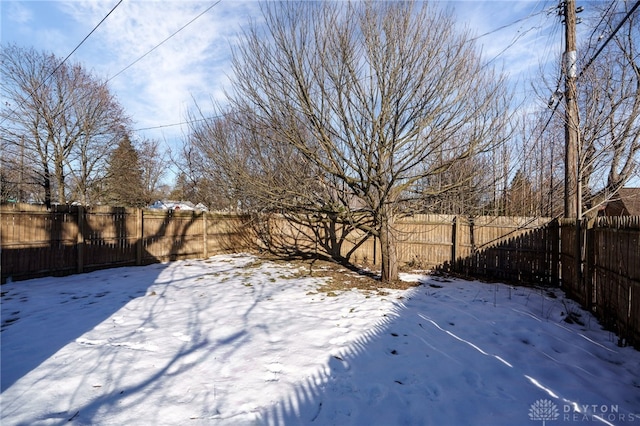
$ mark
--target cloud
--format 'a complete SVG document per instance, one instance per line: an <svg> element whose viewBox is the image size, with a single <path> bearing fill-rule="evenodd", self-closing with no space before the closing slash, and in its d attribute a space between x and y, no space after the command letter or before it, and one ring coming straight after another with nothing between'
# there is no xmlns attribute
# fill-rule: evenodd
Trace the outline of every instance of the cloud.
<svg viewBox="0 0 640 426"><path fill-rule="evenodd" d="M208 102L209 94L222 94L222 88L228 84L230 49L242 24L246 22L255 4L221 2L183 29L179 30L212 5L212 2L188 1L128 1L120 4L98 29L79 53L83 63L90 64L100 75L110 79L110 85L136 123L136 127L147 127L160 126L184 121L186 111L193 103L193 99ZM114 5L92 1L70 1L63 4L63 10L77 22L97 24ZM180 136L181 128L165 128L162 133Z"/></svg>
<svg viewBox="0 0 640 426"><path fill-rule="evenodd" d="M13 2L6 2L2 8L6 8L6 15L7 19L18 24L23 25L29 23L33 19L33 15L30 9L19 3Z"/></svg>
<svg viewBox="0 0 640 426"><path fill-rule="evenodd" d="M213 4L215 0L128 0L121 3L72 56L71 61L80 63L101 78L108 79L110 87L134 122L134 128L158 127L185 121L187 110L191 108L195 99L206 114L211 107L211 99L224 102L223 91L229 88L231 46L239 41L238 33L251 19L260 21L259 3L254 1L223 0L202 16L162 44L157 46ZM556 5L549 1L454 1L437 3L454 9L460 27L467 25L475 36L493 32L476 40L486 62L494 58L492 64L507 73L520 90L532 92L527 80L539 77L546 64L557 64L561 41L561 26L558 16L543 11ZM3 33L7 32L19 44L28 42L38 49L50 51L64 58L116 5L117 1L66 0L53 2L3 2L3 14L19 24L3 26ZM187 127L176 126L141 132L139 136L167 140L169 144L178 145ZM499 31L491 32L522 18L526 19ZM549 79L555 81L555 73L545 73Z"/></svg>
<svg viewBox="0 0 640 426"><path fill-rule="evenodd" d="M544 77L555 81L554 73L562 47L562 25L554 9L556 5L548 2L530 1L509 2L505 1L495 1L477 2L464 1L453 3L459 26L470 28L473 37L477 37L476 44L482 55L484 61L507 74L510 82L515 91L516 105L521 102L539 104L540 100L530 84L534 81L539 81Z"/></svg>

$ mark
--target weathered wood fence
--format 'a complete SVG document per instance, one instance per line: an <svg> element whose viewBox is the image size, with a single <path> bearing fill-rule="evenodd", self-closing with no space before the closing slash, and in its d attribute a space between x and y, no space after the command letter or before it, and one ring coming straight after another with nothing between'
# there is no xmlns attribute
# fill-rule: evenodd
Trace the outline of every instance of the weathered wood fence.
<svg viewBox="0 0 640 426"><path fill-rule="evenodd" d="M622 344L629 343L640 349L640 217L602 217L577 223L573 220L560 220L561 269L562 286L569 296L578 301L584 307L594 312L605 327L616 332Z"/></svg>
<svg viewBox="0 0 640 426"><path fill-rule="evenodd" d="M379 242L359 232L324 224L311 227L276 218L266 224L252 222L245 216L185 211L166 211L100 207L88 209L76 206L54 206L51 210L31 205L2 205L0 209L1 275L3 284L8 279L19 280L48 275L64 275L117 266L134 265L188 258L204 258L222 252L234 252L256 248L282 248L288 253L298 253L334 255L338 253L354 262L377 266L380 260ZM596 314L604 325L616 331L623 343L640 345L640 218L600 218L578 224L574 221L538 218L482 217L471 218L444 215L417 215L401 219L396 223L399 263L418 269L440 269L491 280L547 286L561 286L567 293Z"/></svg>
<svg viewBox="0 0 640 426"><path fill-rule="evenodd" d="M414 215L397 220L395 227L398 244L397 250L399 263L417 269L440 269L478 275L497 280L517 280L549 285L558 284L554 278L557 274L557 255L553 257L553 251L546 249L557 245L558 227L547 226L551 220L547 218L503 217L477 217L472 219L451 215ZM380 245L376 238L364 239L365 235L359 231L351 231L345 237L340 226L335 229L319 226L312 228L304 224L277 220L271 223L268 233L268 246L280 248L284 253L293 246L302 252L319 251L323 254L330 254L332 245L338 245L339 253L356 264L378 265L380 261Z"/></svg>
<svg viewBox="0 0 640 426"><path fill-rule="evenodd" d="M0 205L1 276L3 284L8 279L19 280L51 275L65 275L118 266L137 265L187 258L203 258L217 253L232 251L244 246L243 217L199 212L182 212L105 207L86 209L80 206L53 206L49 211L43 206L21 204L17 205Z"/></svg>

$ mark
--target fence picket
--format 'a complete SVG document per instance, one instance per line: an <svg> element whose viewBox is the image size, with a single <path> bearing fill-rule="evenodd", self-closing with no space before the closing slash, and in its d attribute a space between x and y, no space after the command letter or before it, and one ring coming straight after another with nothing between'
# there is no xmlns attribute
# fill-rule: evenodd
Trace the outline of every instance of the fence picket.
<svg viewBox="0 0 640 426"><path fill-rule="evenodd" d="M560 286L570 295L596 314L604 324L617 332L622 342L640 345L640 217L600 217L580 225L584 253L576 253L576 221L563 219L555 221L546 218L480 217L471 218L443 215L414 215L397 221L399 263L415 268L438 269L477 276L486 279L549 286ZM244 216L194 212L160 211L103 207L54 206L49 212L45 206L19 205L0 205L1 276L3 284L9 278L17 280L49 275L63 275L122 265L139 265L168 260L203 257L222 252L237 252L255 247L258 235L272 238L270 250L278 247L308 251L318 250L331 256L331 243L338 241L342 231L340 226L311 228L279 218L257 232L257 227ZM357 263L379 264L379 243L376 238L360 240L367 235L353 230L341 242L339 253Z"/></svg>

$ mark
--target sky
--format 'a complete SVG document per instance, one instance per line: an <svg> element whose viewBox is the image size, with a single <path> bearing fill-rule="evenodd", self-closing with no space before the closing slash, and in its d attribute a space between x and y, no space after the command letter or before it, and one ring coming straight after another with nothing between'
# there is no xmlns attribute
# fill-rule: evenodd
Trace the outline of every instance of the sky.
<svg viewBox="0 0 640 426"><path fill-rule="evenodd" d="M112 12L74 53L69 60L80 63L100 78L109 80L110 87L133 120L133 127L138 138L155 138L173 150L180 146L189 128L185 125L173 125L187 120L187 112L197 102L205 111L210 110L211 100L224 101L224 90L230 88L230 47L239 42L239 33L250 20L260 20L259 2L230 0L210 1L189 0L181 1L124 0L118 6L118 0L26 1L3 0L0 4L2 43L22 46L53 53L61 58L66 58L108 13L117 5ZM562 45L562 27L555 11L556 1L531 0L493 1L436 1L439 6L452 8L461 27L465 26L478 37L477 42L486 59L508 74L520 97L530 105L545 104L547 100L534 93L528 81L532 78L539 78L541 67L558 60Z"/></svg>
<svg viewBox="0 0 640 426"><path fill-rule="evenodd" d="M347 270L336 276L336 265L314 263L312 276L308 264L267 261L247 254L231 254L145 266L111 269L59 278L51 277L3 284L0 296L2 320L0 420L3 426L32 425L341 425L537 426L636 425L640 420L640 352L630 347L618 347L615 334L603 329L594 317L557 289L522 287L413 273L401 275L404 280L422 283L405 289L378 289L373 279ZM345 288L328 290L326 273L344 281Z"/></svg>

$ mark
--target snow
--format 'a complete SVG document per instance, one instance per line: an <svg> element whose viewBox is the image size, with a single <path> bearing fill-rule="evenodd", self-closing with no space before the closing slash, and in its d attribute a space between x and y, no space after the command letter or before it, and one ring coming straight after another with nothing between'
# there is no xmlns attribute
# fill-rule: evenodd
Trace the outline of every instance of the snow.
<svg viewBox="0 0 640 426"><path fill-rule="evenodd" d="M368 425L481 425L640 424L640 351L616 346L616 336L602 329L592 316L564 297L562 292L416 274L403 277L420 280L422 285L405 290L352 290L325 292L320 288L328 280L297 265L271 262L244 253L133 268L120 268L60 278L45 278L2 285L1 380L1 425L251 425L255 424ZM582 323L564 321L568 316Z"/></svg>
<svg viewBox="0 0 640 426"><path fill-rule="evenodd" d="M191 202L178 201L158 200L149 206L150 209L170 210L191 211L197 210L198 211L208 211L207 207L204 204L200 203L194 206Z"/></svg>

